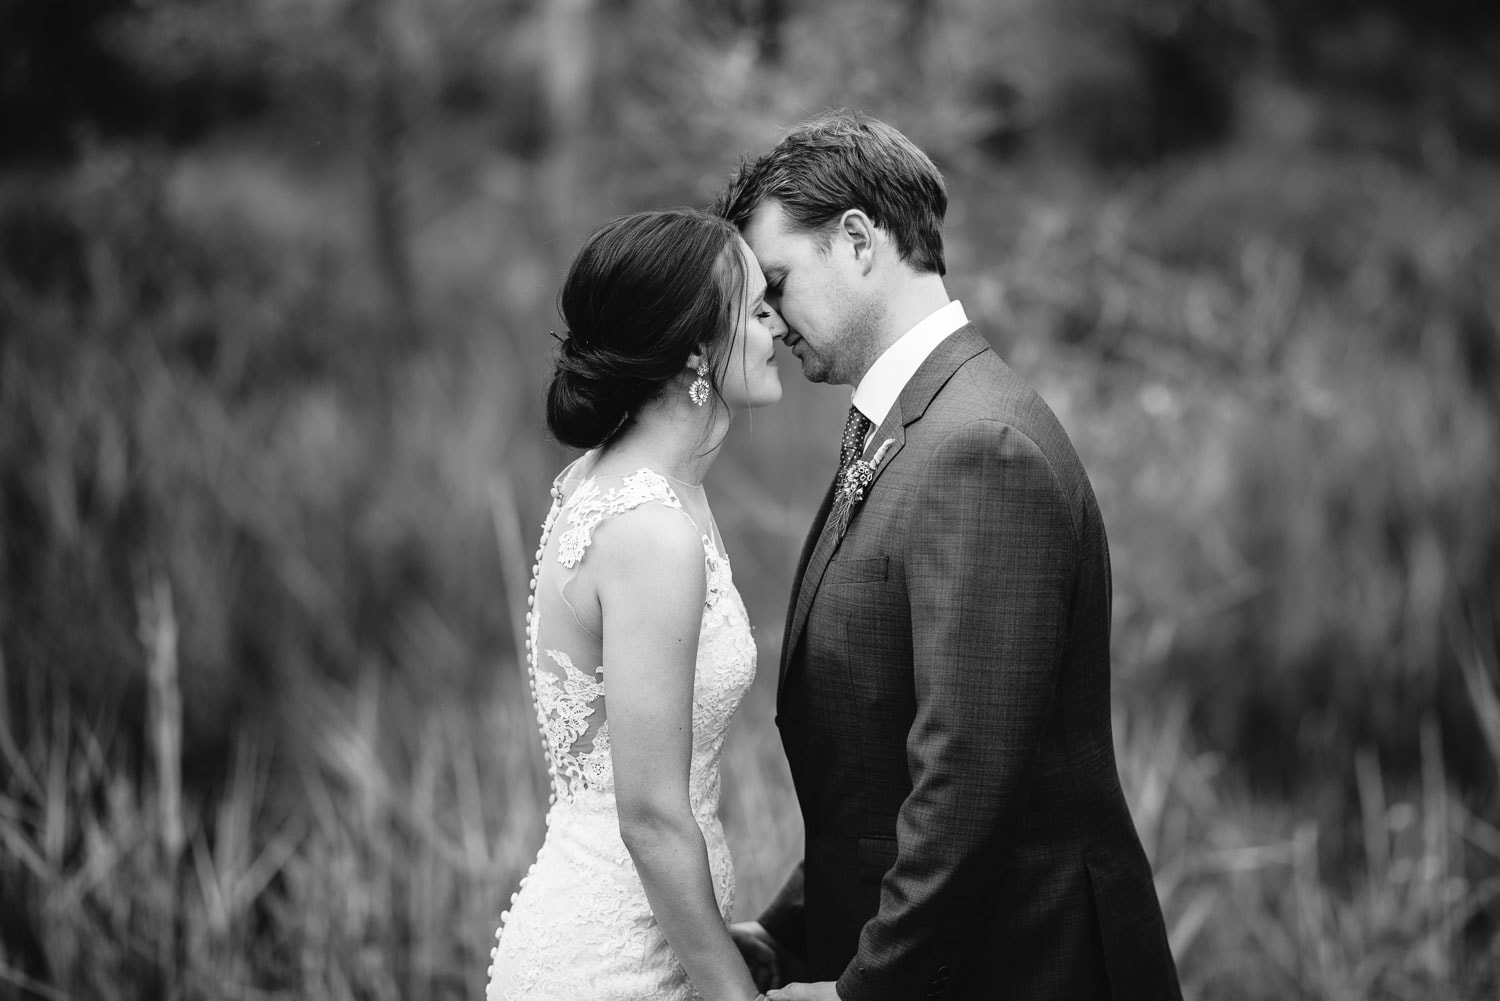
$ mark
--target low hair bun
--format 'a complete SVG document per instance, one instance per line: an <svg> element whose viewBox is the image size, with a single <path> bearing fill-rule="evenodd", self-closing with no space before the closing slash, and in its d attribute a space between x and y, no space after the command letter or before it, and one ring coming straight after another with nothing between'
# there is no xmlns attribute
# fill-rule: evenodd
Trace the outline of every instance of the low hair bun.
<svg viewBox="0 0 1500 1001"><path fill-rule="evenodd" d="M591 449L604 444L623 428L630 410L630 400L621 398L619 385L601 374L588 356L588 351L571 338L565 342L547 393L546 415L549 429L559 441L576 448Z"/></svg>

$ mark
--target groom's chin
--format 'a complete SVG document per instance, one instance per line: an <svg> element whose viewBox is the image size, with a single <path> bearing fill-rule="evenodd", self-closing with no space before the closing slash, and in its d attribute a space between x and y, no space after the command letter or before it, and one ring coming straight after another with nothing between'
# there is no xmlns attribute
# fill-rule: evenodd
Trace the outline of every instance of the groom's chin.
<svg viewBox="0 0 1500 1001"><path fill-rule="evenodd" d="M818 364L813 358L800 359L802 373L806 381L819 384L828 382L829 376L827 366Z"/></svg>

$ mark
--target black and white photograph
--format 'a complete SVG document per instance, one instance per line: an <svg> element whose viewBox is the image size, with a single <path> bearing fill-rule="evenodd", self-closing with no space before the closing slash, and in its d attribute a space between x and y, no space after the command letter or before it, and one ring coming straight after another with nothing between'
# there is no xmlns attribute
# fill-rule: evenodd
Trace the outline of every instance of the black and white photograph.
<svg viewBox="0 0 1500 1001"><path fill-rule="evenodd" d="M1500 995L1500 5L1472 0L0 0L0 1001L1484 1001Z"/></svg>

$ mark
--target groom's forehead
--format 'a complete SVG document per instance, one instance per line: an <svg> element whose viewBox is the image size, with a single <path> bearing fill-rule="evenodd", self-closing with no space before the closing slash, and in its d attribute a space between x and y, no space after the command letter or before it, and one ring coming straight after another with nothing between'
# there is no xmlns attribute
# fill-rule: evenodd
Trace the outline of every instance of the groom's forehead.
<svg viewBox="0 0 1500 1001"><path fill-rule="evenodd" d="M745 229L745 237L748 242L775 240L784 239L792 230L791 222L780 202L774 199L767 199L756 208L748 220Z"/></svg>
<svg viewBox="0 0 1500 1001"><path fill-rule="evenodd" d="M743 235L760 260L763 269L770 280L774 271L784 275L786 267L782 257L791 250L792 241L807 235L790 217L779 202L773 199L761 203L747 221Z"/></svg>

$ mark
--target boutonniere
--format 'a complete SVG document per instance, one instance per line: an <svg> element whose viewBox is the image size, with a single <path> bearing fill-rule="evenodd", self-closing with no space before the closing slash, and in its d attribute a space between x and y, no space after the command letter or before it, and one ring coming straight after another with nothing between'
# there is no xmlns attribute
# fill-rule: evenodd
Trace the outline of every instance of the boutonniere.
<svg viewBox="0 0 1500 1001"><path fill-rule="evenodd" d="M863 501L868 486L873 482L876 469L889 448L894 444L894 439L886 439L870 460L859 459L852 462L840 473L830 517L837 539L841 540L846 532L856 506Z"/></svg>

